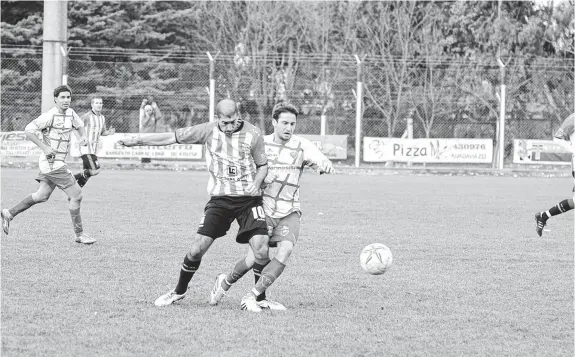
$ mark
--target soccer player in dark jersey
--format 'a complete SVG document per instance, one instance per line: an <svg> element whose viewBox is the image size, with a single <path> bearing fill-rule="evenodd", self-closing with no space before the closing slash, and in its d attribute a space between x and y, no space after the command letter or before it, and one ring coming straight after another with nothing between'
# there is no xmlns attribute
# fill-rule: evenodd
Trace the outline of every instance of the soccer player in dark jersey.
<svg viewBox="0 0 575 357"><path fill-rule="evenodd" d="M38 203L46 202L57 186L69 196L69 208L76 237L74 241L84 244L92 244L97 241L84 234L80 209L82 198L82 190L67 165L66 160L69 150L72 132L80 136L80 145L87 145L83 123L74 110L70 108L71 96L71 89L67 86L59 86L54 91L54 97L55 107L42 114L27 125L25 131L27 138L36 144L44 152L39 158L39 165L40 173L36 179L39 183L38 191L26 196L21 202L9 209L2 209L1 215L3 230L8 236L11 219Z"/></svg>
<svg viewBox="0 0 575 357"><path fill-rule="evenodd" d="M235 219L240 227L235 241L243 244L248 243L253 251L257 262L264 265L269 261L267 228L262 206L261 185L267 174L267 157L264 150L263 136L258 128L241 120L237 104L231 100L227 99L219 102L216 107L216 121L179 129L174 132L141 135L120 141L123 146L159 146L179 143L186 144L204 144L209 175L208 192L212 196L206 206L190 250L185 257L181 268L179 280L175 288L154 301L156 306L165 306L184 298L189 283L199 266L202 258L213 242L226 234Z"/></svg>
<svg viewBox="0 0 575 357"><path fill-rule="evenodd" d="M91 110L83 115L81 118L84 123L87 139L87 145L80 147L81 158L83 163L83 171L75 175L74 175L80 187L84 187L90 177L99 174L100 170L97 154L100 137L115 134L115 129L111 126L108 130L106 127L106 119L102 113L103 101L101 97L93 97L91 100Z"/></svg>
<svg viewBox="0 0 575 357"><path fill-rule="evenodd" d="M555 134L553 140L564 148L572 153L572 175L575 180L575 155L573 155L575 117L575 113L567 117L564 121L561 126ZM539 212L535 214L536 226L536 232L541 237L545 226L546 226L547 221L550 217L564 213L573 209L574 207L574 201L572 197L567 199L563 200L548 210L543 212ZM575 181L574 183L573 191L575 192Z"/></svg>
<svg viewBox="0 0 575 357"><path fill-rule="evenodd" d="M254 288L241 300L241 309L253 312L259 312L263 309L280 310L287 310L284 305L267 298L265 292L282 273L298 239L300 230L300 218L302 214L300 202L300 180L305 166L315 169L321 173L333 173L333 167L330 160L311 142L304 138L293 134L296 126L298 111L294 106L288 103L279 103L274 106L272 113L274 132L264 137L265 148L268 160L269 172L264 181L263 205L270 237L269 247L277 247L277 252L273 260L269 264L262 266L256 262L252 251L248 250L247 256L239 260L229 274L221 274L217 276L210 297L210 304L215 305L220 301L231 286L250 270L253 269L256 282Z"/></svg>

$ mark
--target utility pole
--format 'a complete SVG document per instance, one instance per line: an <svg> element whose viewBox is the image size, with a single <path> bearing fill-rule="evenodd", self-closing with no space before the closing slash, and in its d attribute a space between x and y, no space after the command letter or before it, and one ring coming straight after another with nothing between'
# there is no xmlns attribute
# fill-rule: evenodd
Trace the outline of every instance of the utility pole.
<svg viewBox="0 0 575 357"><path fill-rule="evenodd" d="M43 36L42 75L42 112L46 111L54 105L53 96L53 89L62 84L63 76L63 67L65 59L61 52L62 48L67 50L67 27L68 23L67 14L67 8L68 4L67 0L61 0L59 1L44 1Z"/></svg>

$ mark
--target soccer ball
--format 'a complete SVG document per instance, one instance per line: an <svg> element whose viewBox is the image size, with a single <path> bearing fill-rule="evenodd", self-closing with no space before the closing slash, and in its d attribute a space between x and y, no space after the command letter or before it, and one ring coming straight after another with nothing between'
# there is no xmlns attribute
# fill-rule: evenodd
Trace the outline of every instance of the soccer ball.
<svg viewBox="0 0 575 357"><path fill-rule="evenodd" d="M360 255L360 263L363 269L368 273L374 275L379 275L385 273L389 268L392 264L393 259L391 250L383 244L379 243L374 243L364 247Z"/></svg>

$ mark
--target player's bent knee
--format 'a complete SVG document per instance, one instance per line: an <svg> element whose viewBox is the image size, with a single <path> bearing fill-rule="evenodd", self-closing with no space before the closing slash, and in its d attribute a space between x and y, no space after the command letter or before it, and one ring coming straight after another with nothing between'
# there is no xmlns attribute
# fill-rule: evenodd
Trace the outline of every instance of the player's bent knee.
<svg viewBox="0 0 575 357"><path fill-rule="evenodd" d="M276 254L275 258L284 264L286 264L293 251L294 246L292 242L288 241L284 241L279 243L278 244L278 250Z"/></svg>
<svg viewBox="0 0 575 357"><path fill-rule="evenodd" d="M194 239L191 246L190 250L187 255L190 260L195 261L201 260L201 259L213 242L214 240L213 238L199 234Z"/></svg>
<svg viewBox="0 0 575 357"><path fill-rule="evenodd" d="M254 250L254 261L257 260L264 260L269 258L269 248L265 245L262 246L255 249Z"/></svg>
<svg viewBox="0 0 575 357"><path fill-rule="evenodd" d="M81 192L78 193L74 195L69 197L70 201L81 202L83 198L83 196Z"/></svg>
<svg viewBox="0 0 575 357"><path fill-rule="evenodd" d="M100 173L100 169L90 169L90 174L91 176L95 176L99 174Z"/></svg>

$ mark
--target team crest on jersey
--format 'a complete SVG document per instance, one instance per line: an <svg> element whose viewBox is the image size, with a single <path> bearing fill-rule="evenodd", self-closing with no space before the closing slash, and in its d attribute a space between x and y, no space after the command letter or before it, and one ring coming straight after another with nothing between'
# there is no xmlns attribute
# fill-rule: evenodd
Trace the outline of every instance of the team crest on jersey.
<svg viewBox="0 0 575 357"><path fill-rule="evenodd" d="M237 174L237 167L233 166L229 166L231 167L228 167L228 175L231 176L236 176Z"/></svg>
<svg viewBox="0 0 575 357"><path fill-rule="evenodd" d="M292 158L296 158L297 154L297 153L296 151L292 151L291 150L290 155Z"/></svg>
<svg viewBox="0 0 575 357"><path fill-rule="evenodd" d="M278 232L280 236L284 237L288 235L290 230L288 226L282 226L278 227Z"/></svg>

